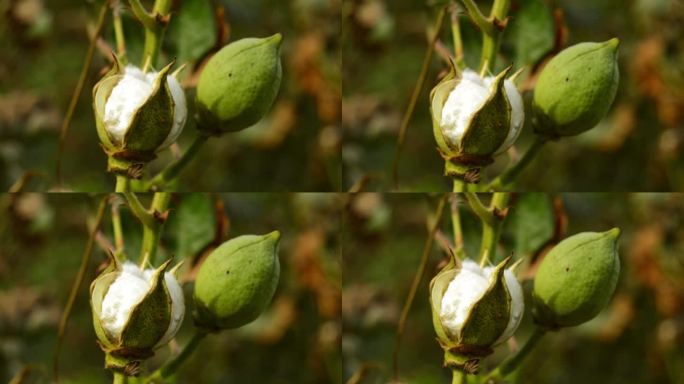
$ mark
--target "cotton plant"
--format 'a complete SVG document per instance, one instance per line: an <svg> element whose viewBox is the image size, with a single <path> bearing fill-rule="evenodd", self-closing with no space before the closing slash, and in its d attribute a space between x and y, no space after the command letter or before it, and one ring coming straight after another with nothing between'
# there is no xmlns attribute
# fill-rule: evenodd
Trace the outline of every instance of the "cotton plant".
<svg viewBox="0 0 684 384"><path fill-rule="evenodd" d="M499 241L511 208L528 218L535 213L523 212L534 205L516 206L509 192L498 192L487 196L471 192L459 194L446 194L440 200L429 235L434 237L442 224L440 218L448 200L451 200L451 220L454 233L453 246L443 246L448 256L445 265L434 275L429 284L429 301L432 318L431 324L436 336L435 348L440 348L443 353L440 365L450 371L453 384L494 384L507 382L547 333L581 325L597 317L609 304L618 283L620 271L619 248L620 228L614 228L601 232L583 232L570 235L551 247L542 257L536 271L528 267L525 276L533 275L531 284L523 284L523 278L517 273L526 262L525 255L516 255L509 251L507 258L499 256L505 249ZM425 247L424 254L399 322L398 341L399 346L408 314L427 263L430 247ZM481 234L465 237L460 212L468 208L481 224ZM521 348L511 347L520 343L508 341L520 338L518 330L525 316L532 316L533 330ZM394 379L401 382L396 348L394 358ZM479 253L465 250L474 248L468 242L480 238ZM535 204L548 196L534 198ZM449 244L444 237L441 244ZM498 350L497 358L490 358Z"/></svg>
<svg viewBox="0 0 684 384"><path fill-rule="evenodd" d="M107 157L107 171L116 177L115 191L165 191L196 155L207 140L249 128L257 123L268 113L278 94L282 77L280 53L282 37L279 33L263 38L247 37L231 42L212 55L199 72L195 96L188 97L183 86L182 75L187 62L176 67L175 60L158 66L161 45L166 27L173 22L171 8L172 2L168 0L155 0L153 11L149 11L137 0L129 0L130 10L144 28L145 42L143 54L139 64L132 62L125 49L125 38L121 26L121 13L125 11L118 1L108 2L105 6L111 6L114 22L117 51L112 53L112 68L97 82L92 91L94 119L102 149ZM174 145L189 120L194 120L195 138L190 147L178 158L170 161L155 175L148 175L147 164ZM197 112L189 115L189 110Z"/></svg>
<svg viewBox="0 0 684 384"><path fill-rule="evenodd" d="M485 16L473 0L447 1L442 0L434 3L441 6L432 43L440 37L443 21L447 12L451 12L451 29L455 56L448 58L447 74L432 88L429 97L433 134L438 152L444 162L444 175L452 180L454 192L471 191L487 192L510 190L523 170L534 158L546 143L581 134L593 128L607 115L615 98L619 82L618 54L619 40L614 38L601 42L583 42L563 49L544 65L541 55L532 62L516 62L509 58L502 67L499 50L510 23L518 21L509 17L510 0L492 0L490 15ZM463 44L459 17L464 13L482 33L481 55L478 67L472 59L472 47ZM517 139L526 125L535 133L533 143L519 159L515 150ZM408 122L415 106L412 102L403 121L394 163L395 187L398 187L397 172L398 158ZM510 155L509 164L490 181L484 169L506 154ZM428 67L424 67L414 92L412 100L418 97ZM531 103L524 103L521 79L532 93ZM426 60L432 55L433 49L427 49ZM527 70L527 79L520 77Z"/></svg>
<svg viewBox="0 0 684 384"><path fill-rule="evenodd" d="M195 269L191 280L182 269L182 261L173 265L173 256L155 266L166 220L174 212L169 209L171 194L157 191L152 197L150 207L146 208L135 193L124 193L125 203L142 227L142 240L138 259L131 257L122 228L120 206L124 203L119 195L106 196L101 202L97 222L101 222L107 205L112 204L113 241L117 248L109 250L107 265L90 284L90 303L94 336L103 353L104 368L111 372L114 384L135 383L168 383L204 339L228 329L240 328L257 320L269 307L278 287L280 279L279 249L281 233L276 230L266 234L246 234L229 239L210 251ZM167 349L182 327L192 329L192 336L178 353L175 347L158 368L153 369L146 361L161 350ZM61 342L57 343L53 382L59 381L58 361ZM74 298L84 274L80 274L70 296ZM190 296L186 294L183 284L189 280L193 282ZM93 231L87 247L89 255L97 231ZM63 321L65 326L73 301L67 307ZM182 324L190 316L192 324ZM63 324L60 330L60 340L63 333ZM89 258L84 256L84 267Z"/></svg>

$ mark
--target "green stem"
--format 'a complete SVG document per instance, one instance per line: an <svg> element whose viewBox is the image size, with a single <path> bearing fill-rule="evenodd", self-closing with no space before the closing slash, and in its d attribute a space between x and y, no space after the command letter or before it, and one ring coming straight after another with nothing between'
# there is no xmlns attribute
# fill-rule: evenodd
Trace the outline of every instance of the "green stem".
<svg viewBox="0 0 684 384"><path fill-rule="evenodd" d="M461 222L460 217L460 209L457 194L452 194L451 211L451 218L453 231L455 251L457 255L460 259L464 259L463 242L463 235Z"/></svg>
<svg viewBox="0 0 684 384"><path fill-rule="evenodd" d="M126 56L125 38L123 28L121 17L121 12L122 6L119 0L117 0L112 4L113 10L113 22L115 37L117 48L117 55L119 60L125 62L127 61Z"/></svg>
<svg viewBox="0 0 684 384"><path fill-rule="evenodd" d="M207 334L206 332L197 329L188 344L183 349L180 354L157 370L150 375L145 381L146 383L157 380L162 380L174 374L178 369L195 350Z"/></svg>
<svg viewBox="0 0 684 384"><path fill-rule="evenodd" d="M483 220L483 228L480 252L480 264L483 265L487 260L491 260L495 258L498 243L504 219L505 219L504 213L510 198L510 193L505 192L493 193L490 206L487 210L492 216L494 220L490 223Z"/></svg>
<svg viewBox="0 0 684 384"><path fill-rule="evenodd" d="M155 262L156 253L160 238L161 230L165 221L165 217L163 215L168 208L170 200L170 194L167 192L157 192L154 195L150 210L152 213L147 213L153 217L152 223L143 226L143 237L140 255L140 261L141 267L144 267L145 261Z"/></svg>
<svg viewBox="0 0 684 384"><path fill-rule="evenodd" d="M452 384L467 384L468 380L467 379L467 375L463 372L459 370L453 368L452 373Z"/></svg>
<svg viewBox="0 0 684 384"><path fill-rule="evenodd" d="M459 69L464 69L463 52L463 45L461 32L460 27L458 11L458 6L455 2L451 8L451 26L452 38L454 45L454 51L455 63Z"/></svg>
<svg viewBox="0 0 684 384"><path fill-rule="evenodd" d="M452 192L456 193L460 193L465 191L466 190L466 186L465 182L461 179L454 177L453 179Z"/></svg>
<svg viewBox="0 0 684 384"><path fill-rule="evenodd" d="M190 147L182 156L182 157L158 174L145 185L145 190L162 189L165 185L167 183L176 178L183 168L185 168L196 155L201 147L207 141L208 136L200 133L195 139Z"/></svg>
<svg viewBox="0 0 684 384"><path fill-rule="evenodd" d="M491 28L488 30L483 29L483 40L482 53L480 67L480 72L483 73L489 72L495 66L496 56L498 52L502 33L504 27L501 23L506 17L510 4L510 0L494 0L490 15L487 21Z"/></svg>
<svg viewBox="0 0 684 384"><path fill-rule="evenodd" d="M523 347L513 356L507 359L496 369L489 374L486 381L487 383L491 380L501 380L518 368L522 362L536 346L542 338L546 331L539 327L535 327L534 331Z"/></svg>
<svg viewBox="0 0 684 384"><path fill-rule="evenodd" d="M125 384L126 379L123 373L117 372L113 372L113 384Z"/></svg>
<svg viewBox="0 0 684 384"><path fill-rule="evenodd" d="M116 181L115 192L120 193L126 192L130 191L130 180L127 176L117 174L116 177Z"/></svg>
<svg viewBox="0 0 684 384"><path fill-rule="evenodd" d="M124 247L125 247L123 235L119 205L118 201L113 201L111 207L111 213L113 233L114 233L115 247L114 255L119 261L123 261L125 259L124 254Z"/></svg>
<svg viewBox="0 0 684 384"><path fill-rule="evenodd" d="M124 195L127 200L129 207L134 214L141 222L145 226L153 226L155 223L155 217L145 209L135 194L131 192L124 192Z"/></svg>
<svg viewBox="0 0 684 384"><path fill-rule="evenodd" d="M487 188L489 190L501 190L510 186L520 174L525 167L527 167L547 141L548 139L541 136L537 136L529 149L528 149L520 160L500 175L489 184Z"/></svg>
<svg viewBox="0 0 684 384"><path fill-rule="evenodd" d="M473 0L462 0L472 20L484 34L488 35L492 33L494 28L493 24L488 20L487 20Z"/></svg>
<svg viewBox="0 0 684 384"><path fill-rule="evenodd" d="M154 22L152 25L145 25L145 40L142 64L144 66L148 63L153 66L155 66L166 26L168 22L166 18L169 14L171 4L171 0L156 0L151 15Z"/></svg>
<svg viewBox="0 0 684 384"><path fill-rule="evenodd" d="M479 198L477 194L473 192L463 192L471 208L476 214L480 219L481 221L489 226L493 226L496 222L496 219L491 211L486 208Z"/></svg>

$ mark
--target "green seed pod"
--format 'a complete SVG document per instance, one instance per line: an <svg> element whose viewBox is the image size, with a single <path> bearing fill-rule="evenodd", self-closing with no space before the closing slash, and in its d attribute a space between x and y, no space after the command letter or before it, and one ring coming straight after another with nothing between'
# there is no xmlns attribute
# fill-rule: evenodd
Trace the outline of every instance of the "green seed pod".
<svg viewBox="0 0 684 384"><path fill-rule="evenodd" d="M196 98L198 129L213 135L244 129L255 124L267 113L274 101L280 86L282 75L280 56L281 34L276 34L267 38L248 38L239 40L224 47L210 59L202 71L198 81Z"/></svg>
<svg viewBox="0 0 684 384"><path fill-rule="evenodd" d="M565 239L555 246L546 256L540 266L534 279L533 298L533 315L536 322L544 327L555 328L579 325L592 319L607 305L616 287L619 275L620 265L617 248L620 231L617 227L605 232L590 232L580 233Z"/></svg>
<svg viewBox="0 0 684 384"><path fill-rule="evenodd" d="M602 43L590 42L581 43L565 49L552 59L541 72L534 91L533 106L533 115L536 133L553 137L577 135L594 127L604 118L613 102L619 82L619 73L617 58L619 40L614 38Z"/></svg>
<svg viewBox="0 0 684 384"><path fill-rule="evenodd" d="M194 288L195 308L193 315L197 326L211 330L237 328L253 321L262 313L269 304L275 292L279 279L280 269L278 255L280 235L278 230L262 236L246 235L229 240L217 248L206 258L197 275Z"/></svg>

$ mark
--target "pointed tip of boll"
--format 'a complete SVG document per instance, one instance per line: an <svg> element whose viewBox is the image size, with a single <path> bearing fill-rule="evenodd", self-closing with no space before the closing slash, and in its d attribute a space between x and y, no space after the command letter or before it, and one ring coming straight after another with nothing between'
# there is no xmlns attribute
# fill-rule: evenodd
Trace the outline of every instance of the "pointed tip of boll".
<svg viewBox="0 0 684 384"><path fill-rule="evenodd" d="M607 40L602 44L608 47L613 51L617 53L619 45L620 45L620 41L618 38L614 37L614 38Z"/></svg>
<svg viewBox="0 0 684 384"><path fill-rule="evenodd" d="M277 230L275 230L265 235L264 236L272 240L278 244L281 237L281 233Z"/></svg>
<svg viewBox="0 0 684 384"><path fill-rule="evenodd" d="M604 233L613 238L617 240L620 236L621 235L621 231L620 228L616 227L613 228L605 232Z"/></svg>

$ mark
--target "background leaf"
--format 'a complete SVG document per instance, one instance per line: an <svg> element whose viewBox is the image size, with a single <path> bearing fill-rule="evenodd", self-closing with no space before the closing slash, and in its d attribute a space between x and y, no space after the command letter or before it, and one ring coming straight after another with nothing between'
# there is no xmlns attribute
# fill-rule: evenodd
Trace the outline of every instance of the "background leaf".
<svg viewBox="0 0 684 384"><path fill-rule="evenodd" d="M506 32L507 38L513 46L516 67L529 64L534 64L553 48L554 44L554 22L551 10L547 4L542 0L522 0L518 2L519 7L517 12L511 14L510 29Z"/></svg>
<svg viewBox="0 0 684 384"><path fill-rule="evenodd" d="M513 248L517 258L523 257L537 250L549 240L554 235L554 208L551 196L543 193L527 193L518 195L518 196L511 209L509 219L505 224L508 235L513 244Z"/></svg>
<svg viewBox="0 0 684 384"><path fill-rule="evenodd" d="M213 204L213 200L208 194L185 194L178 205L175 223L175 228L177 245L176 248L177 256L181 258L192 257L214 240L216 228L216 222Z"/></svg>
<svg viewBox="0 0 684 384"><path fill-rule="evenodd" d="M216 21L213 7L211 1L203 0L184 0L177 15L173 19L171 25L173 43L175 44L177 58L180 64L188 62L193 62L201 58L216 42L217 34Z"/></svg>

